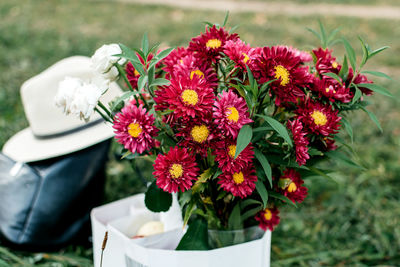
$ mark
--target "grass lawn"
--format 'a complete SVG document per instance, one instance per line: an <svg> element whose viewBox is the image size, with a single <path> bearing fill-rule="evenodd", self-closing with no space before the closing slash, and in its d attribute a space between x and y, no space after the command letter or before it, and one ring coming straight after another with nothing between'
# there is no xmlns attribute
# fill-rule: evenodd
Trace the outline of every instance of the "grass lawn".
<svg viewBox="0 0 400 267"><path fill-rule="evenodd" d="M395 99L379 96L372 97L372 105L369 109L375 112L385 132L380 132L365 114L357 113L351 121L355 134L353 146L358 155L357 160L368 170L362 171L344 165L330 164L330 168L337 170L333 175L335 182L321 177L312 177L306 180L310 195L298 209L288 207L281 211L281 223L273 233L272 246L272 266L347 266L351 265L364 266L379 265L400 266L400 107L399 99L400 53L400 25L398 21L325 17L305 17L265 16L261 13L231 14L230 25L242 25L237 31L242 39L255 46L282 44L291 45L305 49L318 45L317 41L305 28L317 28L317 19L321 19L328 28L342 27L341 33L356 47L359 56L361 52L357 38L358 33L375 48L388 44L392 48L374 58L365 69L382 70L393 77L394 81L374 79L384 85L395 95ZM10 136L27 126L19 96L19 89L22 83L60 59L77 54L90 56L103 43L118 42L137 47L144 32L148 33L151 42L160 42L164 45L173 46L184 45L205 28L201 21L222 22L224 14L219 12L182 10L155 6L140 6L110 2L80 1L41 1L1 0L0 8L0 148ZM0 266L25 266L36 263L42 266L91 266L91 250L80 247L71 247L52 255L34 254L10 251L0 245ZM109 165L106 192L106 202L122 198L144 190L128 163L112 160ZM146 177L152 174L144 162L140 163ZM338 55L342 54L343 48L339 45L334 47ZM355 1L351 3L370 4L374 1ZM382 0L377 3L396 3ZM332 2L348 2L337 0Z"/></svg>

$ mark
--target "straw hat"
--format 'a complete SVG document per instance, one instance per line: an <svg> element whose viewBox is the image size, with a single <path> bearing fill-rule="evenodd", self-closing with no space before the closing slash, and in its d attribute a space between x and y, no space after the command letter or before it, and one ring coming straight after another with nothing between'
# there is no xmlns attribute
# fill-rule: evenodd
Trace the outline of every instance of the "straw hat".
<svg viewBox="0 0 400 267"><path fill-rule="evenodd" d="M38 75L30 79L23 84L21 88L21 96L25 114L30 126L11 137L6 143L3 148L3 153L16 161L23 162L29 162L42 160L68 154L88 147L110 138L114 135L113 130L110 124L106 124L102 118L97 113L93 114L88 124L73 115L65 115L60 108L55 107L54 99L58 89L58 84L67 76L80 78L84 80L88 80L92 78L94 74L90 64L90 58L82 56L75 56L61 60ZM123 93L116 83L112 83L108 92L99 99L105 104Z"/></svg>

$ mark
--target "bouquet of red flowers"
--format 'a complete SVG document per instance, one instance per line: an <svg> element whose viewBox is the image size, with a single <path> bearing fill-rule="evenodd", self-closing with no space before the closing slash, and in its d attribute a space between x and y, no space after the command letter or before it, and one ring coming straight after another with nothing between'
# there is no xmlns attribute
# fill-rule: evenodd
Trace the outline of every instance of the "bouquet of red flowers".
<svg viewBox="0 0 400 267"><path fill-rule="evenodd" d="M154 181L148 188L145 201L150 210L158 212L168 210L172 202L172 194L177 193L183 211L185 224L190 221L188 230L179 247L185 247L191 237L192 249L200 249L208 247L200 238L195 246L196 233L207 233L207 229L234 230L256 225L265 230L272 230L279 222L279 207L288 204L295 206L306 198L307 190L303 180L308 176L329 176L329 171L319 167L319 163L329 158L354 163L345 153L348 146L345 140L338 137L339 130L345 129L352 140L353 132L350 124L346 119L356 110L362 110L368 113L372 120L380 127L376 117L366 109L368 102L366 98L375 92L391 96L387 90L372 82L365 74L387 77L384 73L362 70L367 61L386 47L373 50L360 38L363 51L362 59L357 61L354 50L347 40L342 38L346 53L339 63L328 47L334 42L336 30L329 35L321 25L320 33L311 30L321 41L321 46L307 53L288 46L252 47L222 25L208 24L204 32L190 41L187 47L182 47L157 50L157 46L150 47L147 37L143 38L141 49L131 49L121 44L106 45L99 49L92 58L93 65L103 79L96 94L81 109L73 107L74 96L68 99L61 94L58 101L65 111L75 113L87 119L94 109L115 128L115 139L126 149L122 158L148 157L154 161ZM107 107L97 100L111 80L123 78L129 90Z"/></svg>

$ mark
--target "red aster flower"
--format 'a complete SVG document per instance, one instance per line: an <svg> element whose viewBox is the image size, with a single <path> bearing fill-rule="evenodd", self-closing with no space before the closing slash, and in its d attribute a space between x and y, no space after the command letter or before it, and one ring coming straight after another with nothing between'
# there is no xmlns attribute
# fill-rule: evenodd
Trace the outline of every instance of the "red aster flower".
<svg viewBox="0 0 400 267"><path fill-rule="evenodd" d="M338 149L337 148L337 147L335 143L335 140L332 138L325 137L324 139L326 147L326 151L330 151Z"/></svg>
<svg viewBox="0 0 400 267"><path fill-rule="evenodd" d="M171 79L171 84L156 91L157 97L153 98L157 104L156 110L163 110L167 108L174 111L174 116L187 118L189 117L194 118L196 115L200 117L211 110L215 96L212 89L204 79L200 79L196 74L191 80L190 77L182 76Z"/></svg>
<svg viewBox="0 0 400 267"><path fill-rule="evenodd" d="M353 83L357 85L357 84L366 83L373 83L372 81L368 80L368 79L365 75L359 74L354 78L354 79ZM362 92L364 94L368 96L373 94L373 91L367 88L358 86L358 87ZM353 79L354 75L353 69L349 67L349 71L347 80L347 84L349 84L352 79Z"/></svg>
<svg viewBox="0 0 400 267"><path fill-rule="evenodd" d="M303 124L308 130L311 133L320 134L326 136L337 133L340 126L341 117L338 116L338 111L333 111L331 106L322 104L318 102L314 102L310 100L302 105L296 112L299 116L299 118Z"/></svg>
<svg viewBox="0 0 400 267"><path fill-rule="evenodd" d="M146 113L146 109L140 104L138 108L133 100L121 110L122 111L115 116L113 124L113 128L115 129L115 137L120 144L124 145L124 147L134 153L136 152L140 154L147 150L151 149L155 144L155 139L151 138L157 135L158 129L154 125L154 116Z"/></svg>
<svg viewBox="0 0 400 267"><path fill-rule="evenodd" d="M170 193L175 193L179 191L183 192L191 188L193 180L196 180L199 172L195 158L193 155L189 154L187 150L183 148L174 147L170 149L168 153L164 155L160 154L157 157L153 166L155 171L154 170L153 174L157 180L156 181L157 186L163 190Z"/></svg>
<svg viewBox="0 0 400 267"><path fill-rule="evenodd" d="M338 101L345 103L347 103L351 101L353 97L353 93L351 93L349 88L348 88L344 85L342 85L334 79L324 76L321 80L319 78L315 78L315 82L313 88L312 86L312 90L318 92L320 97L324 96L325 97L329 99L329 101L333 102Z"/></svg>
<svg viewBox="0 0 400 267"><path fill-rule="evenodd" d="M185 57L192 54L192 52L190 52L186 49L188 48L180 47L174 49L167 57L162 60L162 61L165 66L163 69L165 71L170 74L172 74L174 71L176 66L182 63L181 59L182 60Z"/></svg>
<svg viewBox="0 0 400 267"><path fill-rule="evenodd" d="M306 62L311 62L313 59L310 53L303 51L297 50L299 49L294 48L291 46L284 46L280 45L276 47L282 47L286 48L291 52L295 55L293 56L299 57L301 61L301 62L305 63Z"/></svg>
<svg viewBox="0 0 400 267"><path fill-rule="evenodd" d="M306 133L307 132L303 131L303 126L299 119L298 121L298 119L292 121L288 121L287 127L291 130L293 137L295 147L296 155L296 160L297 162L300 166L305 164L306 162L310 157L308 153L308 147L309 142L307 138L308 137L305 137Z"/></svg>
<svg viewBox="0 0 400 267"><path fill-rule="evenodd" d="M237 172L229 173L231 172L225 172L219 176L219 180L218 182L225 191L229 192L238 197L243 198L249 195L254 191L255 187L255 183L257 180L257 176L254 176L255 170L253 165L250 164L243 169Z"/></svg>
<svg viewBox="0 0 400 267"><path fill-rule="evenodd" d="M215 131L212 124L210 119L206 116L199 119L192 121L187 121L183 123L184 127L180 128L177 136L183 137L183 140L179 143L181 146L190 148L190 150L203 156L203 157L207 157L207 150L211 145L212 140L215 138Z"/></svg>
<svg viewBox="0 0 400 267"><path fill-rule="evenodd" d="M238 96L230 90L230 91L222 93L219 100L215 101L213 109L213 116L215 125L220 129L222 134L232 137L235 140L240 130L244 125L253 122L249 117L247 105L244 99Z"/></svg>
<svg viewBox="0 0 400 267"><path fill-rule="evenodd" d="M206 62L202 60L196 58L192 55L188 55L181 59L181 63L176 65L172 76L176 77L183 76L190 77L191 80L195 75L200 79L205 79L210 87L216 88L218 84L218 80L217 75L214 69Z"/></svg>
<svg viewBox="0 0 400 267"><path fill-rule="evenodd" d="M301 178L299 173L297 172L293 169L286 169L283 174L279 179L278 184L279 191L292 201L293 203L297 202L300 203L304 200L307 195L307 188L301 185L305 182L301 179Z"/></svg>
<svg viewBox="0 0 400 267"><path fill-rule="evenodd" d="M328 48L324 50L321 48L312 51L316 57L316 61L315 65L316 69L319 74L333 72L331 73L339 74L340 68L341 70L341 66L340 64L336 62L336 58L332 56L332 52Z"/></svg>
<svg viewBox="0 0 400 267"><path fill-rule="evenodd" d="M246 71L246 65L251 65L257 54L255 52L257 51L253 48L251 48L249 44L246 45L242 40L238 39L235 41L231 40L226 42L224 46L224 52L230 59L236 63L236 67L240 68L245 71Z"/></svg>
<svg viewBox="0 0 400 267"><path fill-rule="evenodd" d="M223 28L218 28L214 25L212 28L206 27L206 32L197 37L193 38L189 45L188 50L194 52L194 54L197 58L201 58L207 61L211 61L214 63L221 57L220 53L223 52L223 48L226 42L230 40L236 40L239 38L237 34L230 34Z"/></svg>
<svg viewBox="0 0 400 267"><path fill-rule="evenodd" d="M275 207L271 208L265 208L267 209L261 211L257 214L255 218L259 223L259 227L265 231L268 229L273 232L274 227L279 224L280 220L279 214L279 210Z"/></svg>
<svg viewBox="0 0 400 267"><path fill-rule="evenodd" d="M255 60L254 74L261 84L274 79L278 79L271 84L271 89L276 97L276 105L280 106L282 102L296 102L298 98L303 98L305 95L303 88L308 86L314 80L308 71L308 67L303 67L301 64L301 59L285 47L264 47L262 55Z"/></svg>
<svg viewBox="0 0 400 267"><path fill-rule="evenodd" d="M252 163L252 160L254 156L253 146L250 144L240 153L236 159L234 158L236 151L236 140L225 139L225 140L217 142L215 146L214 155L216 155L215 161L218 162L218 166L224 172L228 172L232 173L236 171L243 169L248 165Z"/></svg>
<svg viewBox="0 0 400 267"><path fill-rule="evenodd" d="M134 67L131 62L128 62L125 67L126 74L129 82L131 84L132 88L136 89L137 87L137 83L140 76L140 74Z"/></svg>

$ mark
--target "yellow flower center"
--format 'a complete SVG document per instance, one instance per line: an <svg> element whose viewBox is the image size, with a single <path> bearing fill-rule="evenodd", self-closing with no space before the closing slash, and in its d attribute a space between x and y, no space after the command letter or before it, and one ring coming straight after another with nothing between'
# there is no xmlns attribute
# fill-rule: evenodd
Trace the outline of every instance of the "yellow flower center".
<svg viewBox="0 0 400 267"><path fill-rule="evenodd" d="M128 132L132 137L136 138L142 133L142 129L140 125L137 123L133 123L129 124L128 128Z"/></svg>
<svg viewBox="0 0 400 267"><path fill-rule="evenodd" d="M202 143L206 141L209 135L209 131L207 127L208 126L202 125L198 126L194 126L191 131L191 135L194 141L198 143Z"/></svg>
<svg viewBox="0 0 400 267"><path fill-rule="evenodd" d="M230 107L226 108L230 111L227 115L228 120L232 121L237 122L239 118L239 114L238 110L234 107Z"/></svg>
<svg viewBox="0 0 400 267"><path fill-rule="evenodd" d="M181 164L174 164L170 167L169 172L174 179L181 177L183 173L183 168Z"/></svg>
<svg viewBox="0 0 400 267"><path fill-rule="evenodd" d="M194 76L195 75L202 79L204 79L204 77L205 77L203 72L201 70L197 69L198 70L191 71L190 75L190 79L192 80Z"/></svg>
<svg viewBox="0 0 400 267"><path fill-rule="evenodd" d="M272 214L271 210L267 208L267 209L264 210L264 216L265 220L269 221L270 220L272 219Z"/></svg>
<svg viewBox="0 0 400 267"><path fill-rule="evenodd" d="M245 53L241 54L244 56L243 63L246 64L249 60L250 59L248 55Z"/></svg>
<svg viewBox="0 0 400 267"><path fill-rule="evenodd" d="M236 151L236 145L231 145L228 147L229 151L228 153L230 157L234 158Z"/></svg>
<svg viewBox="0 0 400 267"><path fill-rule="evenodd" d="M222 44L220 40L218 39L211 39L207 41L206 46L207 47L213 49L215 49L221 47Z"/></svg>
<svg viewBox="0 0 400 267"><path fill-rule="evenodd" d="M327 121L327 118L325 114L317 110L315 110L311 115L311 116L313 119L315 124L319 126L323 126L326 125Z"/></svg>
<svg viewBox="0 0 400 267"><path fill-rule="evenodd" d="M187 89L182 92L181 97L184 103L188 105L193 105L193 106L197 104L198 102L198 95L196 91L189 89Z"/></svg>
<svg viewBox="0 0 400 267"><path fill-rule="evenodd" d="M275 67L275 78L281 80L280 85L285 86L289 83L290 79L289 71L284 67L281 65L279 65Z"/></svg>
<svg viewBox="0 0 400 267"><path fill-rule="evenodd" d="M325 89L327 94L328 92L329 94L330 89L328 88Z"/></svg>
<svg viewBox="0 0 400 267"><path fill-rule="evenodd" d="M134 72L134 76L139 76L140 74L135 68Z"/></svg>
<svg viewBox="0 0 400 267"><path fill-rule="evenodd" d="M338 66L338 64L335 60L332 64L332 67L336 69Z"/></svg>
<svg viewBox="0 0 400 267"><path fill-rule="evenodd" d="M287 191L291 193L296 191L297 189L297 187L295 183L293 182L291 182L287 188Z"/></svg>
<svg viewBox="0 0 400 267"><path fill-rule="evenodd" d="M240 184L244 182L244 176L242 172L238 172L240 173L234 173L232 176L235 183L236 184Z"/></svg>

